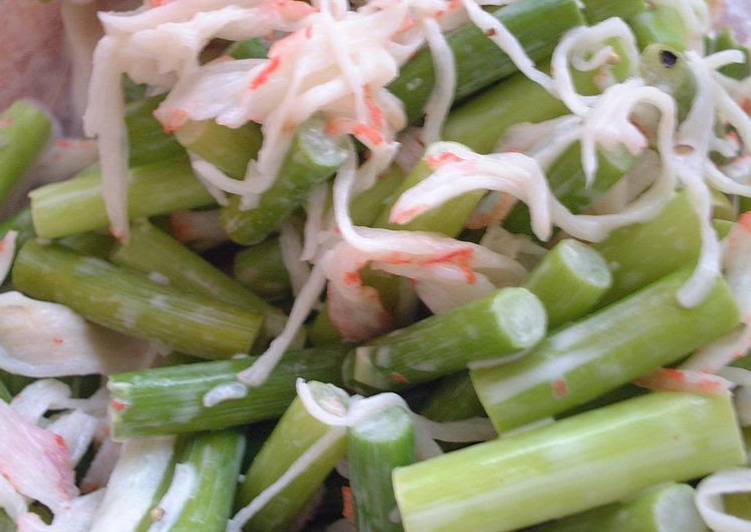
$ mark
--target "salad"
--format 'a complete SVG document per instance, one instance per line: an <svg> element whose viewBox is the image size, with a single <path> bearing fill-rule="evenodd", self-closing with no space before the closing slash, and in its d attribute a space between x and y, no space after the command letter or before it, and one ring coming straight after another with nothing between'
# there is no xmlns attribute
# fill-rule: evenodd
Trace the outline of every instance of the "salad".
<svg viewBox="0 0 751 532"><path fill-rule="evenodd" d="M751 58L749 1L659 0L152 0L129 2L9 0L4 40L22 47L60 22L60 34L32 45L39 53L0 83L0 179L0 532L256 531L514 531L751 532Z"/></svg>

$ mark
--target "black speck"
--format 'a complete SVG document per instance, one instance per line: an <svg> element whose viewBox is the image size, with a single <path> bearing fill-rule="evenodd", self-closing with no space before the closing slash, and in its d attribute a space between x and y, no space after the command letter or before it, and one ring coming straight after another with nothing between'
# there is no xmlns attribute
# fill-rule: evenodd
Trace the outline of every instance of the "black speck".
<svg viewBox="0 0 751 532"><path fill-rule="evenodd" d="M663 66L669 69L674 67L678 61L678 57L672 52L668 50L661 50L659 53L660 60Z"/></svg>

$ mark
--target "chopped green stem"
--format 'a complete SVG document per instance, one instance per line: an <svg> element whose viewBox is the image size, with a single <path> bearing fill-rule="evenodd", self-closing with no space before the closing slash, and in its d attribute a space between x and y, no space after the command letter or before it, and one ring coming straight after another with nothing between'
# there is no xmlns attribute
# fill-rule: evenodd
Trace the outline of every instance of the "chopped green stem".
<svg viewBox="0 0 751 532"><path fill-rule="evenodd" d="M365 226L371 226L375 221L379 214L396 199L395 196L405 178L401 170L395 165L385 173L379 177L377 182L369 189L361 193L354 198L350 206L350 215L354 225Z"/></svg>
<svg viewBox="0 0 751 532"><path fill-rule="evenodd" d="M237 280L255 292L264 297L273 300L285 299L291 295L291 282L287 271L283 263L278 238L273 237L239 252L235 255L233 263L233 273Z"/></svg>
<svg viewBox="0 0 751 532"><path fill-rule="evenodd" d="M274 532L286 532L292 527L302 511L321 486L338 461L346 454L346 439L344 430L325 425L310 415L300 399L296 398L286 411L269 438L253 461L245 476L245 480L239 492L238 506L245 506L275 482L309 449L333 431L338 431L339 437L333 438L330 446L307 466L305 472L298 476L285 488L268 502L245 526L245 531ZM315 398L325 408L325 403L336 403L346 409L349 395L334 386L313 381L307 383Z"/></svg>
<svg viewBox="0 0 751 532"><path fill-rule="evenodd" d="M422 415L434 421L441 422L457 421L486 415L478 398L468 373L466 371L447 377L440 381L421 410Z"/></svg>
<svg viewBox="0 0 751 532"><path fill-rule="evenodd" d="M158 229L145 220L140 220L132 225L128 245L118 245L111 255L111 260L116 264L145 274L152 278L156 276L175 288L228 303L252 311L265 315L265 331L272 336L280 332L286 319L282 312L269 304L229 276L167 234Z"/></svg>
<svg viewBox="0 0 751 532"><path fill-rule="evenodd" d="M564 323L575 320L587 314L610 287L612 282L612 277L606 262L599 253L590 247L575 240L565 239L556 245L544 258L531 274L524 286L541 299L547 313L549 328L554 328Z"/></svg>
<svg viewBox="0 0 751 532"><path fill-rule="evenodd" d="M649 488L639 493L632 498L622 502L617 502L593 509L567 518L534 528L533 532L705 532L707 528L697 510L694 500L694 489L689 485L670 482Z"/></svg>
<svg viewBox="0 0 751 532"><path fill-rule="evenodd" d="M555 162L546 174L548 185L555 196L570 210L575 213L579 213L583 211L606 193L632 166L636 162L635 158L623 150L608 152L598 150L598 168L591 186L587 186L584 171L581 165L581 146L577 143L563 153ZM529 211L526 205L519 203L513 209L504 222L504 227L512 232L532 234Z"/></svg>
<svg viewBox="0 0 751 532"><path fill-rule="evenodd" d="M312 345L317 346L326 346L339 344L343 342L343 338L330 319L325 304L318 313L308 328L307 336Z"/></svg>
<svg viewBox="0 0 751 532"><path fill-rule="evenodd" d="M28 241L18 254L12 273L13 283L17 289L32 297L64 304L91 321L123 333L159 342L184 353L207 358L227 358L239 353L248 352L261 328L263 316L232 305L201 296L179 292L172 288L153 283L143 276L119 268L97 258L84 256L54 244L42 245L34 241Z"/></svg>
<svg viewBox="0 0 751 532"><path fill-rule="evenodd" d="M653 370L676 362L693 350L731 331L739 323L739 314L732 295L724 280L718 278L707 298L695 308L682 308L677 301L677 292L690 276L690 270L681 270L643 289L636 293L552 334L529 354L514 362L500 366L472 370L471 375L480 400L499 433L559 414L617 388Z"/></svg>
<svg viewBox="0 0 751 532"><path fill-rule="evenodd" d="M235 42L228 49L226 53L235 59L262 59L267 57L268 51L270 46L262 38L254 38L243 41Z"/></svg>
<svg viewBox="0 0 751 532"><path fill-rule="evenodd" d="M583 23L581 14L574 0L528 0L497 9L493 13L519 41L534 62L548 57L561 37L566 31ZM516 67L509 57L479 29L471 23L448 35L448 43L454 55L456 67L455 101L459 101L487 86L515 72ZM389 86L389 90L402 101L410 122L415 122L421 117L434 85L435 75L432 57L428 49L423 49L401 68L399 77Z"/></svg>
<svg viewBox="0 0 751 532"><path fill-rule="evenodd" d="M225 532L227 521L231 515L246 438L238 430L227 430L216 432L206 432L192 435L186 443L178 462L190 465L196 473L196 486L190 497L183 507L179 517L169 530L175 532Z"/></svg>
<svg viewBox="0 0 751 532"><path fill-rule="evenodd" d="M429 317L403 329L395 331L353 351L349 356L353 361L353 379L361 384L380 390L394 390L403 389L461 371L472 361L500 357L511 354L532 346L540 340L545 333L546 323L545 311L538 298L524 288L505 288L491 295L442 314Z"/></svg>
<svg viewBox="0 0 751 532"><path fill-rule="evenodd" d="M255 157L260 149L263 139L259 125L252 122L235 129L220 125L213 121L208 120L197 122L189 122L176 132L176 136L179 141L186 149L212 164L231 177L239 179L244 177L249 161Z"/></svg>
<svg viewBox="0 0 751 532"><path fill-rule="evenodd" d="M204 406L204 396L217 386L237 383L236 375L256 361L255 357L236 360L195 363L115 375L111 377L108 386L113 401L110 413L114 438L118 440L162 434L170 434L221 429L275 418L281 415L296 396L294 380L298 377L339 383L342 351L334 349L310 349L287 353L266 382L248 393L245 397L223 401L211 407Z"/></svg>
<svg viewBox="0 0 751 532"><path fill-rule="evenodd" d="M3 401L9 404L13 397L3 381L1 379L0 381L0 401Z"/></svg>
<svg viewBox="0 0 751 532"><path fill-rule="evenodd" d="M740 50L744 55L746 60L742 63L727 65L719 69L720 73L737 80L742 80L751 75L751 65L749 62L749 53L748 49L739 43L735 38L731 30L727 28L718 31L716 37L708 40L705 52L708 55L726 50Z"/></svg>
<svg viewBox="0 0 751 532"><path fill-rule="evenodd" d="M613 285L600 303L605 304L616 301L633 292L684 266L694 264L698 258L701 244L699 221L686 193L682 192L675 196L658 216L648 222L632 225L616 230L604 241L594 246L606 260L613 274Z"/></svg>
<svg viewBox="0 0 751 532"><path fill-rule="evenodd" d="M676 103L680 121L684 120L693 103L696 91L695 79L684 54L677 49L660 43L655 43L646 47L641 55L640 70L641 75L648 84L655 86L672 96Z"/></svg>
<svg viewBox="0 0 751 532"><path fill-rule="evenodd" d="M109 223L102 194L101 174L99 168L90 168L73 179L43 186L30 193L33 220L38 236L45 238L56 238L89 231L108 228ZM128 214L130 219L166 214L177 210L201 207L214 204L214 199L196 178L187 162L177 159L131 168L128 190Z"/></svg>
<svg viewBox="0 0 751 532"><path fill-rule="evenodd" d="M612 17L626 18L637 15L645 10L647 6L644 0L583 0L585 15L587 21L591 26Z"/></svg>
<svg viewBox="0 0 751 532"><path fill-rule="evenodd" d="M129 153L129 165L133 167L167 160L178 157L185 157L185 151L176 140L175 136L166 134L163 127L153 114L156 109L163 101L165 97L161 95L132 102L126 106L125 121L128 133Z"/></svg>
<svg viewBox="0 0 751 532"><path fill-rule="evenodd" d="M688 480L743 463L745 455L729 394L709 397L678 393L654 393L560 421L544 427L471 447L396 470L394 474L395 491L405 529L411 532L471 530L475 532L503 532L539 523L621 500L659 482Z"/></svg>
<svg viewBox="0 0 751 532"><path fill-rule="evenodd" d="M687 32L682 18L677 8L663 3L654 3L654 5L649 5L647 9L636 15L631 17L627 21L636 37L639 47L643 49L652 44L660 44L670 46L681 51L687 48Z"/></svg>
<svg viewBox="0 0 751 532"><path fill-rule="evenodd" d="M403 530L397 518L398 512L392 482L392 473L395 468L412 464L416 461L415 438L412 417L406 410L400 407L391 407L359 422L348 431L348 452L349 477L354 500L357 528L358 532L398 532Z"/></svg>
<svg viewBox="0 0 751 532"><path fill-rule="evenodd" d="M80 254L92 256L105 260L109 259L111 253L117 242L110 236L105 234L93 232L88 232L67 236L56 240L57 244Z"/></svg>
<svg viewBox="0 0 751 532"><path fill-rule="evenodd" d="M4 203L13 189L26 172L44 152L48 145L52 134L52 122L48 114L30 101L20 99L0 114L0 207Z"/></svg>
<svg viewBox="0 0 751 532"><path fill-rule="evenodd" d="M222 209L222 221L231 239L238 243L246 245L259 243L265 239L291 214L303 204L314 186L330 178L348 154L338 141L325 134L323 121L312 119L298 128L296 137L273 185L263 193L254 208L242 211L240 197L231 198L229 206Z"/></svg>

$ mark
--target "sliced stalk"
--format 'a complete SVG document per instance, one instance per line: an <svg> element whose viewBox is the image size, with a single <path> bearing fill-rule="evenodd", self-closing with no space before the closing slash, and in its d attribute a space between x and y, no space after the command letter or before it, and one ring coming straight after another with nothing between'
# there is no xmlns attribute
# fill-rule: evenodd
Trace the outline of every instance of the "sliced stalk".
<svg viewBox="0 0 751 532"><path fill-rule="evenodd" d="M619 387L653 370L676 362L692 351L732 330L739 323L739 314L732 295L725 281L719 278L703 303L692 309L681 308L675 294L690 276L690 270L682 270L659 281L626 298L552 334L529 354L514 362L500 366L472 370L471 374L477 393L496 430L500 433L562 413Z"/></svg>
<svg viewBox="0 0 751 532"><path fill-rule="evenodd" d="M131 167L160 162L179 157L185 157L185 151L176 140L175 136L166 134L162 125L152 114L163 101L165 97L163 95L138 100L126 105L125 121L128 133L129 155L129 163Z"/></svg>
<svg viewBox="0 0 751 532"><path fill-rule="evenodd" d="M270 377L263 385L252 389L244 397L220 402L212 406L205 406L203 397L218 386L238 384L235 375L251 365L257 358L189 364L115 375L110 378L108 386L113 401L110 409L113 437L119 441L129 438L220 429L276 418L282 414L295 397L295 380L298 376L307 379L316 379L335 383L340 381L342 351L331 349L311 349L287 353Z"/></svg>
<svg viewBox="0 0 751 532"><path fill-rule="evenodd" d="M628 22L637 39L639 47L643 49L652 44L661 44L673 47L682 51L687 47L687 32L682 18L678 10L673 6L660 3L655 3L640 13L629 18Z"/></svg>
<svg viewBox="0 0 751 532"><path fill-rule="evenodd" d="M247 245L259 243L265 239L291 214L302 205L314 186L330 178L346 157L347 152L338 141L325 134L323 120L311 119L298 128L295 139L281 168L277 179L269 189L262 193L256 207L242 211L240 197L235 197L230 200L230 204L222 209L222 221L231 239L241 244Z"/></svg>
<svg viewBox="0 0 751 532"><path fill-rule="evenodd" d="M396 390L406 388L463 370L470 361L501 357L532 346L542 338L546 329L545 311L539 300L527 290L522 288L506 288L486 297L443 314L431 316L408 327L393 332L357 349L348 356L353 359L353 380L370 387L382 390Z"/></svg>
<svg viewBox="0 0 751 532"><path fill-rule="evenodd" d="M465 371L445 378L439 383L431 394L421 412L426 417L434 421L445 422L462 420L485 415L484 410L478 398L468 373Z"/></svg>
<svg viewBox="0 0 751 532"><path fill-rule="evenodd" d="M326 478L346 452L346 438L343 429L326 426L310 415L300 399L295 398L256 457L245 475L245 480L239 493L238 506L245 506L275 482L310 448L333 431L338 431L338 437L333 438L330 445L317 458L307 465L305 472L297 477L284 489L267 503L245 526L246 531L272 532L289 530L309 501L321 487ZM347 409L348 396L344 391L331 385L318 382L307 382L316 400L324 408L328 405L338 405L337 409Z"/></svg>
<svg viewBox="0 0 751 532"><path fill-rule="evenodd" d="M73 234L107 228L109 223L102 194L101 174L99 168L90 168L73 179L40 187L30 193L33 222L38 236L42 238L57 238ZM194 176L188 163L177 158L132 168L130 172L128 191L128 214L130 219L166 214L179 210L190 209L214 204L214 199Z"/></svg>
<svg viewBox="0 0 751 532"><path fill-rule="evenodd" d="M283 262L278 238L272 237L263 242L238 252L235 256L233 262L233 274L238 281L263 297L273 300L283 299L291 295L291 281Z"/></svg>
<svg viewBox="0 0 751 532"><path fill-rule="evenodd" d="M95 257L106 260L108 259L116 243L114 239L108 235L94 232L88 232L69 236L56 240L56 244L81 254Z"/></svg>
<svg viewBox="0 0 751 532"><path fill-rule="evenodd" d="M262 144L262 136L259 125L251 122L239 128L230 128L222 126L211 120L205 121L189 122L177 131L175 135L177 139L186 149L212 164L229 176L238 179L245 177L247 166L250 160L256 157Z"/></svg>
<svg viewBox="0 0 751 532"><path fill-rule="evenodd" d="M395 491L405 529L409 532L471 530L475 532L500 532L524 527L618 501L660 482L691 480L715 471L743 463L745 455L729 394L709 397L678 393L654 393L566 419L544 427L474 446L396 470L394 474Z"/></svg>
<svg viewBox="0 0 751 532"><path fill-rule="evenodd" d="M411 415L401 407L394 407L375 414L358 423L348 431L348 468L355 509L358 532L397 532L403 530L398 518L398 512L392 482L392 473L395 468L412 464L416 461L414 428Z"/></svg>
<svg viewBox="0 0 751 532"><path fill-rule="evenodd" d="M646 9L646 4L644 0L583 0L585 16L588 23L593 25L612 17L626 18L637 15Z"/></svg>
<svg viewBox="0 0 751 532"><path fill-rule="evenodd" d="M12 273L12 280L16 288L31 297L64 304L91 321L125 334L156 341L184 353L206 358L227 358L239 353L248 352L261 328L263 317L256 313L206 297L185 293L151 282L146 277L121 269L94 257L87 257L53 244L43 246L35 241L28 241L18 254Z"/></svg>

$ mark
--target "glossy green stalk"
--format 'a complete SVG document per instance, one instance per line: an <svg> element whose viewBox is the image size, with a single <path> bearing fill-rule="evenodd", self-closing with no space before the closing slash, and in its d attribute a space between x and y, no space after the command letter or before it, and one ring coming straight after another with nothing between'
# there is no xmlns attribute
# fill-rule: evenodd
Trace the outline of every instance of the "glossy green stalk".
<svg viewBox="0 0 751 532"><path fill-rule="evenodd" d="M0 532L16 532L17 528L15 522L8 515L5 511L0 509Z"/></svg>
<svg viewBox="0 0 751 532"><path fill-rule="evenodd" d="M226 53L235 59L261 59L266 58L268 54L269 44L260 38L254 38L243 41L235 42L228 49Z"/></svg>
<svg viewBox="0 0 751 532"><path fill-rule="evenodd" d="M546 327L545 311L538 298L524 288L505 288L491 295L439 315L435 315L376 339L352 352L349 357L353 359L353 380L379 390L394 390L403 389L461 371L472 361L502 357L530 347L539 341L545 333Z"/></svg>
<svg viewBox="0 0 751 532"><path fill-rule="evenodd" d="M475 532L503 532L543 522L621 500L659 482L691 480L745 462L745 455L729 394L709 397L678 393L653 393L512 436L473 446L397 470L394 474L395 491L406 532L471 530Z"/></svg>
<svg viewBox="0 0 751 532"><path fill-rule="evenodd" d="M160 162L179 157L185 157L185 151L176 140L175 136L165 133L163 125L152 115L158 106L164 101L165 97L161 95L132 102L126 106L125 121L128 133L129 155L129 163L131 167Z"/></svg>
<svg viewBox="0 0 751 532"><path fill-rule="evenodd" d="M694 76L684 54L677 49L660 43L655 43L646 47L642 53L639 67L641 76L647 84L655 86L672 96L675 100L680 120L684 120L693 103L696 92L696 85Z"/></svg>
<svg viewBox="0 0 751 532"><path fill-rule="evenodd" d="M287 353L270 377L263 385L253 389L243 398L224 401L210 407L204 405L204 396L217 386L237 383L236 374L248 367L257 359L253 357L235 360L197 363L119 374L111 377L108 384L113 402L110 411L114 439L118 440L162 434L170 434L221 429L275 418L281 415L296 396L294 380L298 377L336 383L340 381L341 351L334 349L311 349Z"/></svg>
<svg viewBox="0 0 751 532"><path fill-rule="evenodd" d="M492 12L519 41L534 62L548 57L561 37L566 31L583 23L583 19L575 2L570 0L528 0L497 9ZM456 77L455 100L459 101L487 86L515 72L516 68L508 56L479 29L471 23L460 28L448 36L448 43L454 55L457 70ZM421 117L434 85L435 76L432 57L428 49L423 49L401 68L399 77L389 86L389 90L402 101L410 122L414 122Z"/></svg>
<svg viewBox="0 0 751 532"><path fill-rule="evenodd" d="M361 420L348 430L348 454L349 476L353 497L358 532L398 532L404 530L396 517L398 513L392 482L392 473L395 468L413 464L416 460L414 427L411 414L401 407L393 407Z"/></svg>
<svg viewBox="0 0 751 532"><path fill-rule="evenodd" d="M629 170L636 161L634 157L622 150L611 152L598 151L598 168L591 186L587 186L584 171L581 165L581 146L577 143L564 152L553 164L546 174L549 187L555 196L570 210L575 213L580 213L600 198ZM531 234L530 214L526 205L519 203L512 210L504 222L504 227L512 232Z"/></svg>
<svg viewBox="0 0 751 532"><path fill-rule="evenodd" d="M628 19L627 21L636 37L639 47L643 49L652 44L663 44L682 51L687 48L687 32L682 18L678 10L673 5L657 4L649 5L646 10Z"/></svg>
<svg viewBox="0 0 751 532"><path fill-rule="evenodd" d="M56 240L56 244L81 254L95 257L107 260L116 244L116 241L110 236L105 234L93 232L87 232L64 237Z"/></svg>
<svg viewBox="0 0 751 532"><path fill-rule="evenodd" d="M0 114L0 208L26 172L44 152L48 145L52 132L52 122L49 115L30 100L18 100Z"/></svg>
<svg viewBox="0 0 751 532"><path fill-rule="evenodd" d="M186 443L178 462L190 465L196 473L196 485L189 500L183 506L179 517L170 529L171 532L225 532L228 520L231 515L245 443L245 436L237 430L226 430L215 432L206 432L193 435Z"/></svg>
<svg viewBox="0 0 751 532"><path fill-rule="evenodd" d="M751 520L751 494L747 493L740 493L736 494L731 494L723 497L723 504L726 512L737 517L747 520Z"/></svg>
<svg viewBox="0 0 751 532"><path fill-rule="evenodd" d="M3 401L9 404L13 397L3 381L1 379L0 381L0 401Z"/></svg>
<svg viewBox="0 0 751 532"><path fill-rule="evenodd" d="M445 422L462 420L486 415L478 398L468 372L464 371L445 378L440 381L421 410L421 414L434 421Z"/></svg>
<svg viewBox="0 0 751 532"><path fill-rule="evenodd" d="M247 166L249 161L255 157L260 149L263 139L259 125L252 122L235 129L220 125L212 120L196 122L189 122L178 130L175 135L179 141L186 149L212 164L231 177L239 179L245 176Z"/></svg>
<svg viewBox="0 0 751 532"><path fill-rule="evenodd" d="M547 253L540 264L534 269L524 286L537 296L545 308L548 318L548 324L551 329L566 322L575 320L587 314L610 287L612 283L612 277L607 264L600 254L592 248L573 239L565 239L557 244L551 251Z"/></svg>
<svg viewBox="0 0 751 532"><path fill-rule="evenodd" d="M329 318L326 305L324 305L307 329L307 337L313 346L324 346L340 344L344 341L341 335Z"/></svg>
<svg viewBox="0 0 751 532"><path fill-rule="evenodd" d="M269 501L247 524L243 529L249 532L286 532L292 527L300 513L323 484L324 480L346 453L346 433L340 428L332 428L320 422L309 414L300 399L296 398L286 411L248 470L238 496L238 506L245 506L284 474L297 459L323 438L331 438L330 445L298 476L280 493ZM308 382L311 392L321 404L336 403L345 409L349 399L346 392L329 384L318 382Z"/></svg>
<svg viewBox="0 0 751 532"><path fill-rule="evenodd" d="M646 9L646 4L644 0L583 0L585 16L588 23L593 25L612 17L626 18L637 15Z"/></svg>
<svg viewBox="0 0 751 532"><path fill-rule="evenodd" d="M205 297L181 292L149 281L146 277L117 267L94 257L87 257L53 244L43 246L35 241L28 241L18 254L12 273L13 284L20 291L32 297L64 304L93 322L126 334L159 342L178 351L206 358L227 358L239 353L248 352L260 330L263 319L260 315L235 306Z"/></svg>
<svg viewBox="0 0 751 532"><path fill-rule="evenodd" d="M78 233L107 228L109 223L102 194L101 174L99 168L90 168L73 179L40 187L30 193L33 221L37 234L42 238L57 238ZM196 208L214 204L214 200L204 187L194 176L188 163L179 159L172 159L131 169L128 190L128 215L131 220L139 218L171 213L176 210Z"/></svg>
<svg viewBox="0 0 751 532"><path fill-rule="evenodd" d="M395 165L379 177L376 183L369 189L362 192L353 199L350 205L350 215L354 225L366 226L370 226L375 222L379 215L387 206L392 204L396 194L405 178L403 172Z"/></svg>
<svg viewBox="0 0 751 532"><path fill-rule="evenodd" d="M694 501L694 489L687 484L680 484L671 482L648 488L627 500L606 505L534 528L530 532L703 532L708 530L697 510Z"/></svg>
<svg viewBox="0 0 751 532"><path fill-rule="evenodd" d="M242 210L239 197L231 198L229 206L222 208L222 221L231 239L238 243L246 245L259 243L265 239L291 214L304 203L314 186L331 177L347 156L347 152L338 141L325 134L323 121L312 119L300 126L287 156L280 169L278 178L271 187L262 194L256 206L247 210Z"/></svg>
<svg viewBox="0 0 751 532"><path fill-rule="evenodd" d="M712 220L714 229L719 239L723 239L728 236L735 224L735 222L730 220L722 219L716 219L716 218Z"/></svg>
<svg viewBox="0 0 751 532"><path fill-rule="evenodd" d="M749 62L749 50L738 42L729 28L724 28L718 31L714 39L707 39L708 41L705 52L708 55L726 50L740 50L744 55L746 60L742 63L727 65L719 69L720 73L737 80L742 80L751 75L751 65Z"/></svg>
<svg viewBox="0 0 751 532"><path fill-rule="evenodd" d="M641 288L678 269L695 263L699 255L701 243L699 220L686 193L682 192L674 197L657 217L645 223L632 225L616 230L604 241L594 245L595 249L603 256L613 272L613 285L600 303L605 304L616 301Z"/></svg>
<svg viewBox="0 0 751 532"><path fill-rule="evenodd" d="M560 329L547 338L529 354L514 362L500 366L472 370L471 375L476 390L485 410L499 433L559 414L617 388L653 370L676 362L692 351L731 331L738 324L739 314L732 295L723 279L717 280L707 298L695 308L687 309L680 306L677 300L677 292L690 276L690 270L681 270L569 326Z"/></svg>
<svg viewBox="0 0 751 532"><path fill-rule="evenodd" d="M233 262L233 275L238 281L263 297L273 300L283 299L291 295L291 282L287 271L283 263L278 238L273 237L239 252L235 256Z"/></svg>
<svg viewBox="0 0 751 532"><path fill-rule="evenodd" d="M158 229L145 220L139 220L132 225L130 238L127 245L117 245L110 257L113 263L148 275L152 280L155 276L177 289L214 299L265 315L265 331L271 335L278 334L284 325L286 318L283 313L246 288L236 280L232 278L167 234Z"/></svg>

